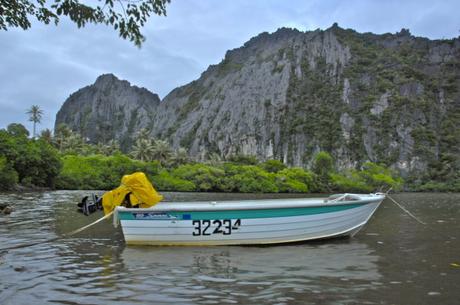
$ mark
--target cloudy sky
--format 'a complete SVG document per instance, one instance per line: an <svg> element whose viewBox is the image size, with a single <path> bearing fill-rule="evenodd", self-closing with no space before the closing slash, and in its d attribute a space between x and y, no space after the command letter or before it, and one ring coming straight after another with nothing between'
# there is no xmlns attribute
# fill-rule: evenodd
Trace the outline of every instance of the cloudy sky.
<svg viewBox="0 0 460 305"><path fill-rule="evenodd" d="M141 49L119 38L116 32L102 25L97 26L91 25L81 30L63 18L58 26L47 26L36 23L27 31L16 29L0 32L0 128L5 128L10 122L24 123L30 130L31 124L27 119L26 110L32 105L39 105L45 112L39 129L53 128L56 113L67 97L79 88L93 83L98 75L109 72L138 86L145 87L163 97L176 87L194 80L211 64L216 64L224 57L226 50L239 47L252 37L264 31L272 32L281 27L292 27L303 31L328 28L336 21L342 28L351 28L360 32L393 33L408 27L413 35L428 37L432 39L452 38L460 36L460 0L371 1L280 0L173 0L167 8L167 17L153 16L143 30L147 40Z"/></svg>

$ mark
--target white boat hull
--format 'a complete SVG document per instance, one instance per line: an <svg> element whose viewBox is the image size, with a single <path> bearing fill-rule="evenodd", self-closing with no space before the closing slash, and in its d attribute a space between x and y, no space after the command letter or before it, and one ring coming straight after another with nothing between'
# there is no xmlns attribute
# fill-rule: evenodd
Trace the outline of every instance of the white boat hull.
<svg viewBox="0 0 460 305"><path fill-rule="evenodd" d="M352 236L364 226L385 197L374 195L374 197L367 197L361 201L325 203L322 201L305 199L301 200L274 200L262 202L224 203L220 204L216 203L163 204L150 209L135 209L117 208L117 216L120 220L126 244L151 245L228 245L270 244L295 242L351 235ZM243 208L245 203L247 207L251 203L250 208Z"/></svg>

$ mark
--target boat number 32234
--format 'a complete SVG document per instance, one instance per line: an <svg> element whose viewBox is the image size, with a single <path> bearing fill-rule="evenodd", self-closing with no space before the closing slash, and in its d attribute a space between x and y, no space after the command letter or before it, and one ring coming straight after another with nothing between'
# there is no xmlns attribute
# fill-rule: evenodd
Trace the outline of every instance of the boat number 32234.
<svg viewBox="0 0 460 305"><path fill-rule="evenodd" d="M194 227L193 236L207 236L215 234L231 235L233 231L237 230L241 225L241 219L232 220L230 219L224 219L222 220L192 220L192 224Z"/></svg>

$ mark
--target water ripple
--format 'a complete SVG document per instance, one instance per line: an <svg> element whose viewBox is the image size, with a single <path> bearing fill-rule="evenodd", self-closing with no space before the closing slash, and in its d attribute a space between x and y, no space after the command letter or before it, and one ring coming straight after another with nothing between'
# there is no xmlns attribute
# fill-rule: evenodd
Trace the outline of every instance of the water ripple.
<svg viewBox="0 0 460 305"><path fill-rule="evenodd" d="M454 215L460 214L460 195L449 201L448 197L440 194L441 202L450 202L448 210L441 209L442 204L428 201L426 195L401 195L400 201L410 201L409 208L443 230L431 235L428 229L415 226L390 206L384 205L373 220L368 231L351 240L338 240L326 242L268 247L208 247L204 248L144 247L125 247L120 230L112 227L110 222L103 223L73 238L66 238L21 249L0 252L0 305L30 304L40 299L40 304L169 304L234 304L251 302L257 304L280 304L417 303L426 302L419 296L434 298L441 303L452 303L460 298L455 285L460 279L450 266L460 251L458 243L445 244L446 238L439 238L439 234L458 239L460 226ZM85 216L76 213L74 205L85 192L53 192L0 195L0 202L13 202L14 212L8 216L0 216L0 248L37 241L45 241L49 238L62 235L97 219L100 215ZM166 194L167 198L189 198L197 194ZM391 292L397 286L401 299L393 298ZM432 292L443 291L439 295Z"/></svg>

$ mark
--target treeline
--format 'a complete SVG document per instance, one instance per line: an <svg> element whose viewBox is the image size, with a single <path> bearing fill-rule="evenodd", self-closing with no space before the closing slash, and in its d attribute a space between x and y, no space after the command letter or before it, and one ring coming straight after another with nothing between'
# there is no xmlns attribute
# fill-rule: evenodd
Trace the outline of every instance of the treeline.
<svg viewBox="0 0 460 305"><path fill-rule="evenodd" d="M60 156L57 150L44 139L29 139L29 133L23 125L19 124L11 124L5 129L0 130L0 190L11 190L19 183L24 186L29 187L47 187L54 188L56 179L60 172L61 166Z"/></svg>
<svg viewBox="0 0 460 305"><path fill-rule="evenodd" d="M326 192L370 192L391 187L398 190L402 185L402 179L391 170L381 165L369 162L364 164L358 169L339 172L334 167L334 161L328 153L322 151L316 155L314 163L310 170L297 167L288 168L280 160L269 160L261 163L253 156L236 155L224 160L216 155L210 156L209 162L201 163L192 161L184 149L173 150L165 141L149 139L146 130L140 132L130 154L121 153L118 145L114 140L106 144L89 145L81 137L64 126L60 126L53 137L49 130L43 131L39 139L29 139L27 130L21 124L10 124L6 130L0 130L0 187L5 190L14 188L18 183L27 186L39 186L60 189L90 189L107 190L118 186L123 175L138 171L145 172L158 190L169 191L240 192L289 193Z"/></svg>
<svg viewBox="0 0 460 305"><path fill-rule="evenodd" d="M343 173L335 172L330 165L329 170L311 171L296 167L288 168L281 162L277 160L271 160L260 163L256 162L242 163L240 156L238 164L234 161L226 161L213 164L197 163L191 163L168 167L163 166L157 161L150 162L134 160L120 153L113 156L94 155L90 156L67 155L62 158L63 166L57 180L56 187L62 189L110 189L119 186L121 175L141 170L147 174L157 189L165 191L235 192L254 193L275 193L279 192L294 193L321 192L371 192L379 189L400 188L403 181L388 169L373 163L366 163L361 170L354 170ZM324 158L329 160L330 156L326 153L320 153L316 159L316 163L324 163Z"/></svg>

